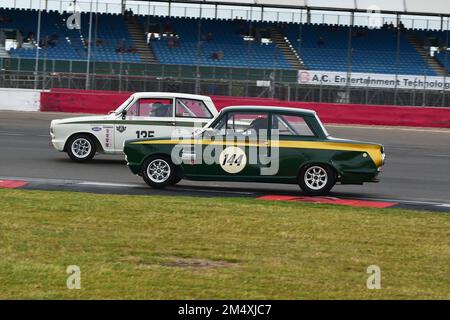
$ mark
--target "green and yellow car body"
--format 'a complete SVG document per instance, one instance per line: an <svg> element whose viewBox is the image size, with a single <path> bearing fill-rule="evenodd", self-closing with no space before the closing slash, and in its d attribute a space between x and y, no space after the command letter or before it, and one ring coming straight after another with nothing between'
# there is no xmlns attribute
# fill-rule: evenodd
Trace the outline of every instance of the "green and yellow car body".
<svg viewBox="0 0 450 320"><path fill-rule="evenodd" d="M169 138L136 139L125 141L124 148L129 169L136 175L141 175L145 160L156 155L162 155L170 158L174 147L181 145L199 146L203 149L215 143L221 143L222 147L235 146L242 149L248 156L250 147L265 148L269 146L277 146L279 151L278 164L278 171L272 175L261 175L261 168L266 165L260 163L248 164L238 173L227 173L219 163L208 164L204 162L184 162L178 165L183 178L189 180L212 181L234 181L297 184L301 168L308 165L319 164L325 164L332 168L336 175L336 182L343 184L362 184L366 182L376 182L385 158L383 146L379 144L359 141L339 139L331 137L327 134L315 112L309 110L274 107L230 107L223 109L209 127L213 127L226 112L247 111L259 111L271 113L275 112L290 115L302 115L315 134L314 137L286 136L280 135L275 141L269 137L266 141L255 143L251 141L235 141L219 142L204 138L201 134L194 138L173 139Z"/></svg>

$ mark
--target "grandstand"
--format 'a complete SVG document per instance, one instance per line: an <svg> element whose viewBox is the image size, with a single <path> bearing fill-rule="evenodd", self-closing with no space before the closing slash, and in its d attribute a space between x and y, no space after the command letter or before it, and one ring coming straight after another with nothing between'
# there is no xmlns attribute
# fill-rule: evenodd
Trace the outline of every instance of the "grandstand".
<svg viewBox="0 0 450 320"><path fill-rule="evenodd" d="M134 17L144 38L144 29L157 36L148 41L157 62L166 64L256 68L294 69L298 64L288 62L293 60L292 55L297 54L298 63L305 69L347 72L349 63L348 42L349 27L340 25L286 23L282 24L239 20L219 20L153 16L149 18L141 15ZM441 43L445 42L445 32L436 31L402 30L399 34L396 28L390 29L386 26L379 29L370 29L366 27L355 27L352 32L352 71L357 72L435 76L441 74L429 64L428 59L422 57L408 38L410 34L425 42L425 38L436 38ZM125 15L97 14L95 20L96 33L91 46L91 61L142 62L128 28ZM88 28L70 30L66 26L66 20L71 13L43 12L41 31L41 42L48 38L55 38L55 43L51 45L42 45L45 50L41 58L64 60L87 60ZM26 44L9 52L12 57L34 58L36 54L36 46L26 42L30 33L34 33L38 18L36 10L0 9L0 15L9 18L7 22L0 23L2 30L17 30ZM273 38L277 31L283 35L284 41L289 41L292 52L282 52L282 45L275 43ZM436 62L446 67L443 57L446 53L438 53ZM81 25L88 25L89 14L83 13L81 17ZM400 56L397 56L397 42L399 42ZM216 52L221 52L222 57L213 57ZM117 52L118 46L123 46L123 52ZM200 42L198 28L201 24ZM175 44L170 43L175 38Z"/></svg>
<svg viewBox="0 0 450 320"><path fill-rule="evenodd" d="M254 40L243 40L250 35L250 22L240 20L230 21L214 20L200 19L153 17L149 21L158 28L160 34L165 34L164 27L170 27L170 34L174 34L179 40L179 46L173 47L168 46L170 36L164 36L149 42L158 60L163 63L170 64L196 65L198 60L199 65L207 66L265 68L269 66L278 69L292 69L286 58L275 44L270 42L264 43ZM213 53L223 51L223 57L219 59L213 59ZM260 29L253 30L256 38L262 38ZM198 39L198 26L200 21L202 31L200 38L200 45ZM140 18L145 21L145 16Z"/></svg>
<svg viewBox="0 0 450 320"><path fill-rule="evenodd" d="M349 10L345 20L334 19L318 21L311 17L317 10L300 5L300 16L294 11L291 19L265 19L261 5L264 1L253 4L262 15L242 14L242 9L225 17L217 15L217 2L215 16L192 15L171 14L170 7L174 3L168 3L169 10L165 13L149 10L141 10L123 2L122 13L94 12L92 18L88 9L81 12L81 29L68 29L66 23L72 13L61 10L38 10L34 8L0 8L0 66L6 70L21 70L20 74L41 69L44 77L55 77L65 73L70 77L78 77L89 70L90 63L96 63L90 69L94 77L99 75L118 76L141 76L150 81L156 77L160 79L179 79L188 83L192 80L217 80L212 87L209 83L203 87L214 93L218 87L225 94L278 95L277 90L272 88L270 93L264 88L249 89L249 81L257 80L277 82L290 87L278 94L291 95L291 88L295 87L295 99L298 99L298 92L305 89L297 86L297 71L302 70L316 72L389 76L406 75L414 77L447 77L450 69L448 61L448 18L440 15L440 27L435 23L430 29L427 24L419 27L413 23L407 23L408 16L395 11L386 12L387 18L375 28L367 23L354 23L353 17L363 9ZM244 91L231 88L222 82L231 81L246 81ZM303 99L324 100L323 90L328 88L321 88L319 93L304 94ZM343 95L336 90L329 99L339 101ZM80 82L70 81L66 84L59 76L60 86L71 86ZM204 90L197 83L194 90L189 84L187 91ZM397 84L394 103L402 103L397 100ZM369 94L366 87L365 100L369 100ZM40 35L37 26L40 13ZM251 5L247 4L246 10L254 10ZM114 89L114 85L103 85L109 89ZM38 65L36 58L46 63ZM346 97L351 94L347 87ZM89 29L90 17L93 23ZM291 1L283 0L282 5Z"/></svg>
<svg viewBox="0 0 450 320"><path fill-rule="evenodd" d="M366 27L360 27L352 29L352 71L355 72L418 75L428 75L433 76L438 75L419 54L406 37L407 30L398 33L396 29L390 29L386 26L379 29L370 29ZM329 25L303 25L301 37L302 37L301 56L307 67L314 70L347 71L348 65L348 42L349 26ZM296 43L299 38L298 27L290 25L287 34L292 43ZM400 56L397 62L397 36L400 36ZM323 38L323 44L318 44L319 38Z"/></svg>
<svg viewBox="0 0 450 320"><path fill-rule="evenodd" d="M41 58L64 60L87 60L88 28L74 29L68 29L65 22L71 13L43 12L42 17L40 41L40 46L44 48L44 53ZM133 43L122 16L107 14L99 14L96 18L97 33L96 38L92 40L92 44L91 60L96 61L119 61L140 62L139 54L127 52L127 49L133 48ZM1 29L6 30L19 32L21 41L19 48L9 50L12 57L34 58L36 54L36 27L38 19L38 14L37 10L27 10L1 9L0 16L7 17L6 21L0 24ZM81 14L81 25L88 25L89 14ZM121 53L116 52L116 47L122 40L125 52ZM54 40L54 44L45 43L46 40ZM32 39L28 39L31 35Z"/></svg>

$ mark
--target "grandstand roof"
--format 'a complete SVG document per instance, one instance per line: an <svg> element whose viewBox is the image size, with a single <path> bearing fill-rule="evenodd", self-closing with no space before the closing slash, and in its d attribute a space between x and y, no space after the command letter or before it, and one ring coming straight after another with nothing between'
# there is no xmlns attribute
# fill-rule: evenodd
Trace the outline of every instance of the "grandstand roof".
<svg viewBox="0 0 450 320"><path fill-rule="evenodd" d="M153 0L152 2L193 3L202 4L211 4L241 6L260 6L292 8L304 9L308 8L314 10L356 11L365 12L368 10L376 10L382 13L398 13L420 15L450 15L450 1L446 0L429 0L425 1L421 0L235 0L166 0ZM151 1L149 0L136 0L139 1Z"/></svg>

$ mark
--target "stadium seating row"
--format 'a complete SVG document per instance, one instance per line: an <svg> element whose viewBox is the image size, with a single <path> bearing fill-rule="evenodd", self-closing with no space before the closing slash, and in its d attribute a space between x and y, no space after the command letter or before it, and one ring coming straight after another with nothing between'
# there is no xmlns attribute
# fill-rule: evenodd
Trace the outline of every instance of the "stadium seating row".
<svg viewBox="0 0 450 320"><path fill-rule="evenodd" d="M41 27L40 46L42 50L41 56L49 59L64 60L87 60L87 41L89 34L89 29L86 27L79 29L71 29L67 28L67 18L71 15L67 13L61 14L57 12L42 12L41 21ZM100 14L96 16L93 24L95 29L96 36L91 45L91 61L115 61L140 62L139 53L126 52L134 46L122 16L106 14ZM38 13L34 10L23 10L1 9L0 16L7 17L0 24L0 28L7 30L10 29L16 29L20 31L24 42L37 42L36 29L38 22ZM16 49L12 49L10 53L14 57L21 57L26 58L35 57L36 53L36 46L23 46ZM89 15L83 13L81 16L81 26L88 26ZM116 52L117 46L122 46L125 52Z"/></svg>
<svg viewBox="0 0 450 320"><path fill-rule="evenodd" d="M150 39L149 44L157 60L163 64L174 64L268 69L293 69L291 65L277 45L271 41L271 30L275 29L288 39L302 60L306 68L311 70L348 71L350 61L352 72L393 73L417 75L436 75L436 73L420 55L406 37L407 31L422 41L435 37L442 43L445 39L446 33L437 31L405 30L399 33L395 30L386 27L379 29L353 28L351 35L351 53L348 52L349 26L308 24L301 25L292 23L280 24L265 22L250 22L242 20L222 20L152 16L135 16L141 28L158 35ZM81 30L67 28L66 21L70 13L42 12L41 36L42 58L65 60L87 60L88 21L89 14L81 13ZM94 17L93 29L94 39L91 45L91 61L101 61L143 62L135 47L123 15L107 14L99 14ZM0 29L9 30L16 29L20 31L25 41L36 41L37 10L0 9L0 17L5 17L0 22ZM10 51L12 57L32 58L36 56L35 46L24 46ZM448 69L447 61L442 53L435 56ZM253 41L245 40L244 36L253 36ZM400 54L396 55L396 48L400 44Z"/></svg>

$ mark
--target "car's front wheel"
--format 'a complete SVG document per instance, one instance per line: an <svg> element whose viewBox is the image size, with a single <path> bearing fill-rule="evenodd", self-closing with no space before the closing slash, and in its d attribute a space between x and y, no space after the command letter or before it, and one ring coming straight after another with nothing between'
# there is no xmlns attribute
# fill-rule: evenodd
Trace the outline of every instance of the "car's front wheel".
<svg viewBox="0 0 450 320"><path fill-rule="evenodd" d="M332 189L336 182L335 174L332 168L327 165L321 164L312 164L304 167L300 170L299 177L299 184L304 193L311 195L323 195L328 193Z"/></svg>
<svg viewBox="0 0 450 320"><path fill-rule="evenodd" d="M76 135L70 138L67 145L66 150L70 158L75 161L81 162L85 162L91 160L95 156L96 150L96 146L94 140L89 135L85 135Z"/></svg>
<svg viewBox="0 0 450 320"><path fill-rule="evenodd" d="M175 166L169 158L164 156L152 156L144 162L141 170L142 176L145 182L150 186L154 188L163 188L167 186L172 185L176 181L177 175L177 171Z"/></svg>

